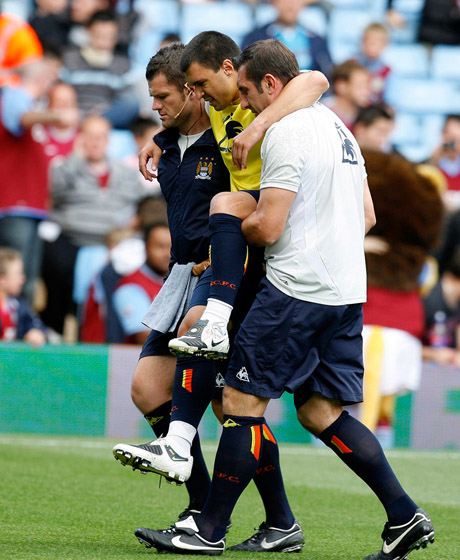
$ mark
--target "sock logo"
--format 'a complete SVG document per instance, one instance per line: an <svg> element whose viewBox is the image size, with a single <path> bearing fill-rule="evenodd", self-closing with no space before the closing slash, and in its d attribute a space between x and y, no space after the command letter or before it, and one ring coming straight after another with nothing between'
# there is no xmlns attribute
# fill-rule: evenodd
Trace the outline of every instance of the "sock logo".
<svg viewBox="0 0 460 560"><path fill-rule="evenodd" d="M216 388L221 388L225 387L225 380L222 374L220 373L219 372L216 376Z"/></svg>
<svg viewBox="0 0 460 560"><path fill-rule="evenodd" d="M182 387L186 390L191 393L192 391L192 383L193 369L184 369L182 373L183 377L182 378Z"/></svg>
<svg viewBox="0 0 460 560"><path fill-rule="evenodd" d="M226 420L226 421L223 425L223 427L228 428L240 426L242 426L230 418Z"/></svg>
<svg viewBox="0 0 460 560"><path fill-rule="evenodd" d="M147 417L147 416L145 417L149 424L149 425L153 427L155 425L159 422L164 418L164 416L154 417Z"/></svg>
<svg viewBox="0 0 460 560"><path fill-rule="evenodd" d="M240 380L241 381L250 382L246 368L243 366L236 374L236 378Z"/></svg>
<svg viewBox="0 0 460 560"><path fill-rule="evenodd" d="M215 470L214 470L213 474L215 477L227 480L231 482L239 483L240 482L239 477L226 474L226 473L219 472Z"/></svg>
<svg viewBox="0 0 460 560"><path fill-rule="evenodd" d="M256 471L256 475L259 475L263 473L270 472L276 470L276 468L275 466L270 464L263 467L258 468Z"/></svg>
<svg viewBox="0 0 460 560"><path fill-rule="evenodd" d="M226 281L222 280L215 280L210 283L210 286L219 285L217 286L227 287L233 290L236 290L236 285Z"/></svg>

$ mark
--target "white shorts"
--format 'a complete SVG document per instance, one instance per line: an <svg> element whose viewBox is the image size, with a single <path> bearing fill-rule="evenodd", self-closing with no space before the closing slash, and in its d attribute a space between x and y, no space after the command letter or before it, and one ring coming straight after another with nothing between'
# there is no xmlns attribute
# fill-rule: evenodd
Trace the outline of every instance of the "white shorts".
<svg viewBox="0 0 460 560"><path fill-rule="evenodd" d="M416 390L419 387L422 369L422 342L408 332L397 329L370 325L364 325L363 334L364 368L365 368L364 381L366 384L366 366L370 368L372 362L373 371L379 371L380 381L380 392L381 396L398 394Z"/></svg>

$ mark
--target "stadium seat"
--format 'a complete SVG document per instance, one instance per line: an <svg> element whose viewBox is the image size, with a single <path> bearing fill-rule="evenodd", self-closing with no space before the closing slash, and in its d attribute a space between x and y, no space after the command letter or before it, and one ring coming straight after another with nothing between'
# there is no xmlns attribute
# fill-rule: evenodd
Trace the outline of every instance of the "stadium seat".
<svg viewBox="0 0 460 560"><path fill-rule="evenodd" d="M371 13L366 11L345 9L334 9L330 16L328 35L330 47L335 42L349 43L355 45L356 50L359 44L365 27L374 20Z"/></svg>
<svg viewBox="0 0 460 560"><path fill-rule="evenodd" d="M393 144L401 145L404 144L415 144L419 142L420 136L421 120L419 116L402 112L397 112L395 120L395 128L391 136L391 140Z"/></svg>
<svg viewBox="0 0 460 560"><path fill-rule="evenodd" d="M328 24L326 12L320 6L309 6L311 7L304 8L300 14L299 19L300 23L313 32L321 36L325 37L328 29ZM276 19L277 15L277 11L272 4L259 3L255 6L254 15L254 27L259 27L267 24Z"/></svg>
<svg viewBox="0 0 460 560"><path fill-rule="evenodd" d="M432 150L430 145L424 144L400 144L402 145L395 144L395 148L404 156L409 160L415 163L421 163L427 160L432 154Z"/></svg>
<svg viewBox="0 0 460 560"><path fill-rule="evenodd" d="M129 55L130 55L130 59L135 67L139 67L143 73L151 57L155 54L158 49L158 47L165 34L163 31L159 31L155 29L149 29L149 30L141 34L136 43L131 45Z"/></svg>
<svg viewBox="0 0 460 560"><path fill-rule="evenodd" d="M335 65L340 64L349 59L355 57L358 51L358 45L353 42L332 40L331 39L328 41L328 45L332 60Z"/></svg>
<svg viewBox="0 0 460 560"><path fill-rule="evenodd" d="M365 10L369 8L372 2L368 0L330 0L330 4L335 8L357 9L361 9Z"/></svg>
<svg viewBox="0 0 460 560"><path fill-rule="evenodd" d="M276 19L277 15L277 11L275 7L271 4L263 3L257 3L255 7L254 18L254 27L259 27L264 25Z"/></svg>
<svg viewBox="0 0 460 560"><path fill-rule="evenodd" d="M179 2L175 0L135 0L134 5L135 11L139 13L141 18L145 20L151 28L157 31L165 33L178 31L180 25L179 12Z"/></svg>
<svg viewBox="0 0 460 560"><path fill-rule="evenodd" d="M253 27L253 18L252 9L248 4L241 2L222 3L218 2L201 4L186 4L182 6L181 23L181 36L184 43L186 43L198 33L208 30L215 30L229 35L236 43L240 44L242 39Z"/></svg>
<svg viewBox="0 0 460 560"><path fill-rule="evenodd" d="M108 151L109 157L119 161L132 154L137 154L138 150L133 134L129 131L125 130L119 130L115 129L110 132Z"/></svg>
<svg viewBox="0 0 460 560"><path fill-rule="evenodd" d="M2 0L2 6L1 11L5 13L9 13L14 14L18 16L22 19L26 21L28 20L33 11L34 5L33 0Z"/></svg>
<svg viewBox="0 0 460 560"><path fill-rule="evenodd" d="M460 105L460 88L454 84L441 80L428 80L413 78L406 78L395 76L390 76L385 92L385 100L397 110L419 114L431 113L444 114L458 112Z"/></svg>
<svg viewBox="0 0 460 560"><path fill-rule="evenodd" d="M390 44L384 52L382 58L395 74L401 75L407 77L417 77L421 78L427 76L429 72L429 60L427 48L420 44Z"/></svg>
<svg viewBox="0 0 460 560"><path fill-rule="evenodd" d="M309 30L323 37L327 35L328 28L328 24L326 12L319 6L310 6L302 10L299 16L299 22L303 25Z"/></svg>
<svg viewBox="0 0 460 560"><path fill-rule="evenodd" d="M400 28L396 28L392 30L392 39L394 42L405 43L412 43L416 41L419 23L424 3L424 0L393 0L393 9L401 14L405 21L405 25Z"/></svg>
<svg viewBox="0 0 460 560"><path fill-rule="evenodd" d="M433 47L431 61L431 74L433 78L458 80L460 82L460 46L437 45Z"/></svg>

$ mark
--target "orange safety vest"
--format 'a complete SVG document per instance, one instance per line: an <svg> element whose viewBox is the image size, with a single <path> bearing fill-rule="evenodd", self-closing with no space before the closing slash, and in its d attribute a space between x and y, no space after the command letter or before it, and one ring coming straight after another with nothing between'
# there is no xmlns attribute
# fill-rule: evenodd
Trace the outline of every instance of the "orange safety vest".
<svg viewBox="0 0 460 560"><path fill-rule="evenodd" d="M24 64L39 59L43 53L43 49L39 39L32 27L18 17L12 14L0 14L0 87L7 85L17 85L18 79L13 70Z"/></svg>

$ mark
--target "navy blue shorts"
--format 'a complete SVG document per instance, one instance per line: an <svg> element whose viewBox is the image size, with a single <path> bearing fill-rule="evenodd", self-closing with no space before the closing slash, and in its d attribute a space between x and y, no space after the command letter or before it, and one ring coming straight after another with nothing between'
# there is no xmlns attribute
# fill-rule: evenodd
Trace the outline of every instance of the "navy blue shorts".
<svg viewBox="0 0 460 560"><path fill-rule="evenodd" d="M163 333L152 329L149 335L142 348L139 358L140 359L147 356L169 356L170 352L168 346L169 341L177 336L177 328L175 332Z"/></svg>
<svg viewBox="0 0 460 560"><path fill-rule="evenodd" d="M301 407L315 391L328 398L337 399L344 405L362 402L363 365L362 350L362 304L331 306L302 301L285 295L264 278L251 310L242 324L236 337L226 377L226 384L243 392L266 398L279 398L284 391L294 393L296 407Z"/></svg>

